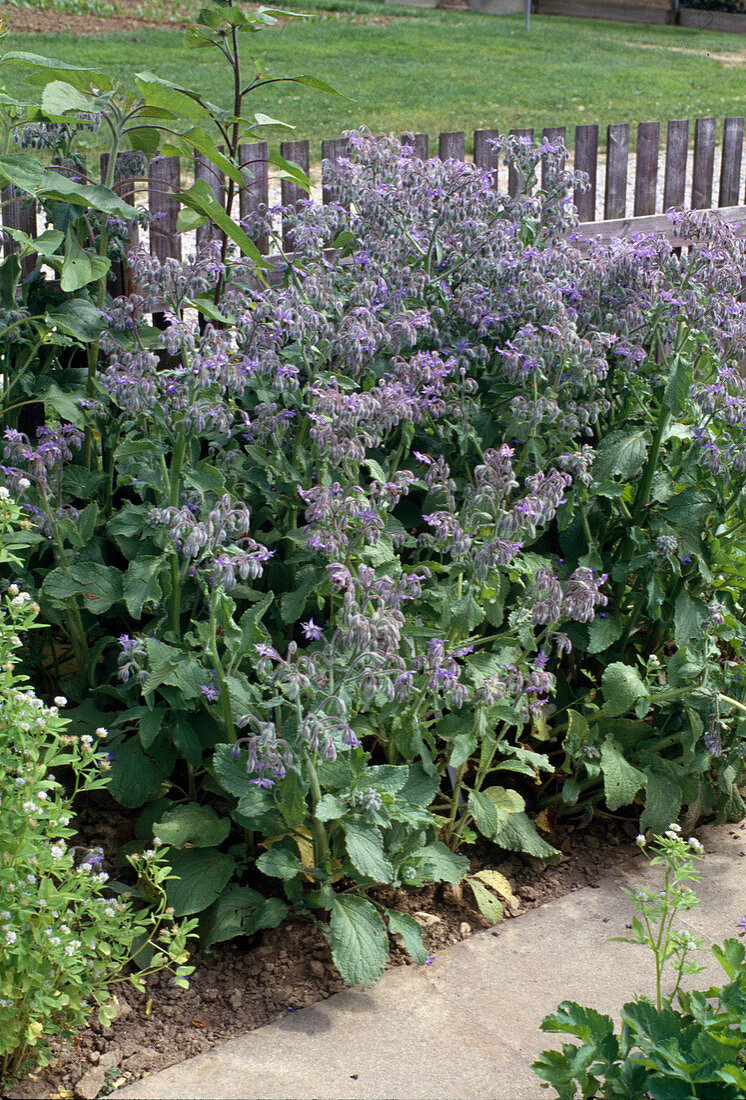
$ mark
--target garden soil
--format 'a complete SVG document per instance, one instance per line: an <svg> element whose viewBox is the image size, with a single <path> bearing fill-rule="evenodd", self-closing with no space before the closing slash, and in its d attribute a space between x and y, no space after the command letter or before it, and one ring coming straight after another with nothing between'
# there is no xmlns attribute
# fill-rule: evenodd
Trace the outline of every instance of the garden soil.
<svg viewBox="0 0 746 1100"><path fill-rule="evenodd" d="M111 0L112 15L75 14L46 8L31 8L5 3L0 0L0 23L3 30L18 34L43 33L48 34L97 35L138 31L152 28L177 30L185 28L188 24L173 17L159 17L154 10L155 5L146 3L141 0ZM389 24L395 17L389 14L383 15L320 11L315 14L321 18L381 25ZM259 7L254 4L247 4L247 10Z"/></svg>
<svg viewBox="0 0 746 1100"><path fill-rule="evenodd" d="M216 947L210 959L195 955L196 970L188 991L172 986L167 978L153 977L144 996L125 985L116 989L120 1013L109 1029L94 1022L72 1043L58 1044L51 1065L36 1076L28 1076L8 1094L10 1100L65 1100L74 1097L91 1100L103 1089L109 1090L202 1052L216 1044L282 1018L286 1014L320 1001L345 988L333 965L327 944L313 925L295 918L276 929ZM504 909L506 921L583 886L595 886L599 880L636 854L634 823L597 819L586 827L560 821L546 838L563 852L561 862L554 864L505 852L486 844L475 849L471 871L495 868L510 880L515 899ZM442 884L417 891L381 889L376 896L384 903L411 913L421 926L430 952L457 942L487 925L473 905L469 890ZM104 806L100 802L83 808L78 823L81 843L103 846L112 877L120 873L112 864L117 847L131 836L132 818L112 803ZM389 966L410 965L407 955L395 945Z"/></svg>

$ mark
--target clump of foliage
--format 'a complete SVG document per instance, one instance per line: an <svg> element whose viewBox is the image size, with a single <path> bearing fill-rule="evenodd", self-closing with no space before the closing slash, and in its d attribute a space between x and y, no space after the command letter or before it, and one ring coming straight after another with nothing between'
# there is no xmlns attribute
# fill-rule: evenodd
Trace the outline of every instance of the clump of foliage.
<svg viewBox="0 0 746 1100"><path fill-rule="evenodd" d="M68 734L69 720L59 712L67 700L58 696L52 706L44 705L18 669L23 636L35 627L39 606L13 583L0 602L0 803L4 828L0 866L0 1081L7 1081L32 1064L49 1061L49 1041L53 1036L72 1037L97 1008L99 1021L106 1027L117 1012L109 987L126 976L140 990L149 974L168 968L176 985L188 987L187 941L196 921L174 923L165 888L169 875L164 848L157 854L153 849L136 858L139 894L149 900L148 908L134 906L136 892L109 880L102 868L103 852L74 845L73 804L77 794L102 788L106 782L107 753L99 748L93 736ZM18 562L10 546L23 546L21 510L5 488L0 488L0 563ZM134 960L144 963L148 963L125 973Z"/></svg>
<svg viewBox="0 0 746 1100"><path fill-rule="evenodd" d="M738 817L744 745L740 678L745 460L743 384L736 365L746 350L741 284L743 245L706 213L679 218L684 251L656 238L578 248L563 148L501 142L523 185L516 199L497 193L490 173L460 162L421 162L395 139L352 133L349 156L326 173L338 201L293 212L294 255L279 259L270 287L263 279L252 240L273 230L262 211L240 225L232 219L230 181L222 208L203 180L181 194L185 223L222 231L186 262L130 252L134 293L116 296L107 289L107 269L137 211L120 203L112 170L94 191L16 151L0 157L0 175L38 197L51 228L36 241L14 232L23 250L0 267L9 368L3 473L36 523L21 575L54 627L28 657L35 680L74 699L76 730L111 729L110 792L127 807L143 807L138 834L170 843L175 880L167 887L177 915L198 914L205 945L280 922L289 906L318 920L346 979L371 983L386 965L388 933L400 935L416 960L426 957L415 921L380 904L372 888L459 881L469 868L461 849L480 834L504 848L552 859L559 855L535 824L536 811L592 813L595 805L641 813L642 828L663 829L672 815ZM199 99L145 74L130 102L94 73L23 59L34 83L45 84L40 105L7 119L7 138L64 125L67 157L91 110L112 128L113 147L149 153L165 127L171 153L192 143L237 182L243 124ZM226 5L202 21L191 43L232 50L233 14L246 30L254 17ZM484 911L497 920L504 883L497 877L470 881ZM202 132L208 124L227 140L226 156ZM59 286L42 277L42 264L60 272Z"/></svg>
<svg viewBox="0 0 746 1100"><path fill-rule="evenodd" d="M706 948L698 938L675 927L676 914L693 908L699 901L687 883L701 878L694 861L702 858L702 845L694 838L683 840L679 826L673 823L663 836L655 836L649 862L663 870L662 890L625 891L633 900L632 938L620 939L647 947L656 959L656 1002L641 996L621 1007L622 1029L617 1033L611 1017L567 1000L541 1023L542 1031L571 1034L581 1045L563 1044L561 1051L545 1050L532 1067L543 1081L542 1088L553 1087L560 1100L574 1100L579 1090L583 1097L674 1100L700 1097L709 1100L739 1100L746 1088L746 1038L746 947L735 937L709 949L728 979L725 985L687 992L680 988L682 977L705 969L694 962L693 954ZM673 989L665 996L661 988L664 964L670 963L676 976ZM640 834L637 841L644 850L647 838Z"/></svg>

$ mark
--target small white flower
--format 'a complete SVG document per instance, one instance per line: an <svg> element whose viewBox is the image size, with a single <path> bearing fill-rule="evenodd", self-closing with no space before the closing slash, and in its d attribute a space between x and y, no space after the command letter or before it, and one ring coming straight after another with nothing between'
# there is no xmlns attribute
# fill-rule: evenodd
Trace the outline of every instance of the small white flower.
<svg viewBox="0 0 746 1100"><path fill-rule="evenodd" d="M27 478L23 477L18 480L18 488L21 490L25 490L31 487L31 482Z"/></svg>
<svg viewBox="0 0 746 1100"><path fill-rule="evenodd" d="M51 945L55 946L59 946L61 943L60 937L56 936L52 936L49 941Z"/></svg>
<svg viewBox="0 0 746 1100"><path fill-rule="evenodd" d="M61 695L59 695L54 697L53 702L58 707L64 707L67 705L68 701L66 697Z"/></svg>
<svg viewBox="0 0 746 1100"><path fill-rule="evenodd" d="M19 593L19 586L15 583L11 583L8 588L8 592L11 597L16 597Z"/></svg>
<svg viewBox="0 0 746 1100"><path fill-rule="evenodd" d="M34 802L30 801L24 802L22 807L25 812L29 814L33 814L37 812L38 808Z"/></svg>
<svg viewBox="0 0 746 1100"><path fill-rule="evenodd" d="M38 792L36 796L40 801L44 801L48 799L48 795L46 791L42 790Z"/></svg>
<svg viewBox="0 0 746 1100"><path fill-rule="evenodd" d="M681 826L674 822L670 826L670 830L674 832L675 833L680 833L681 831Z"/></svg>
<svg viewBox="0 0 746 1100"><path fill-rule="evenodd" d="M647 843L646 838L644 834L638 834L635 842L640 848L644 847Z"/></svg>
<svg viewBox="0 0 746 1100"><path fill-rule="evenodd" d="M50 850L51 854L54 859L61 859L65 852L65 846L61 844L57 844L52 846Z"/></svg>
<svg viewBox="0 0 746 1100"><path fill-rule="evenodd" d="M102 739L108 737L108 730L104 727L99 727L95 730L95 734L97 737Z"/></svg>
<svg viewBox="0 0 746 1100"><path fill-rule="evenodd" d="M689 837L687 843L694 851L701 852L704 850L701 842L697 838Z"/></svg>
<svg viewBox="0 0 746 1100"><path fill-rule="evenodd" d="M10 500L10 494L8 490L5 486L0 486L0 501L4 502Z"/></svg>
<svg viewBox="0 0 746 1100"><path fill-rule="evenodd" d="M11 930L6 932L5 940L6 938L6 944L10 945L16 942L17 938L17 934Z"/></svg>

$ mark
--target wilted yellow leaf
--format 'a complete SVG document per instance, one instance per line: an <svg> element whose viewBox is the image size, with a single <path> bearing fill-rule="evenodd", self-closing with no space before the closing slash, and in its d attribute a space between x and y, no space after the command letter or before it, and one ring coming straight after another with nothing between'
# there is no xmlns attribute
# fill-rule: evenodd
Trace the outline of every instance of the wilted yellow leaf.
<svg viewBox="0 0 746 1100"><path fill-rule="evenodd" d="M508 879L496 870L487 869L478 872L473 876L483 882L503 897L510 900L514 897L511 885Z"/></svg>
<svg viewBox="0 0 746 1100"><path fill-rule="evenodd" d="M550 824L547 810L543 810L534 818L534 823L538 828L547 833L552 833L552 828Z"/></svg>

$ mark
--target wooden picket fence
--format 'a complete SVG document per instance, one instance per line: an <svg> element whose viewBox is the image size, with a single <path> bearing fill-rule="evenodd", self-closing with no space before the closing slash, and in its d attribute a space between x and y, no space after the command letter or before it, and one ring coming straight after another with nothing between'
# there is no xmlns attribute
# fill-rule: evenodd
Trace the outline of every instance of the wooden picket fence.
<svg viewBox="0 0 746 1100"><path fill-rule="evenodd" d="M696 118L692 129L688 120L638 123L633 145L632 127L627 123L609 125L604 136L596 124L577 125L567 148L573 167L586 173L591 186L573 194L580 221L579 233L585 236L624 236L643 231L659 231L672 238L671 222L662 212L672 209L720 209L724 219L746 236L746 205L742 204L741 180L744 138L744 117L725 118L720 143L716 118ZM145 199L153 219L149 232L149 251L160 258L183 256L182 238L177 229L178 201L175 195L183 183L180 158L156 158L148 165L147 180L120 179L116 186L123 198L131 202ZM245 168L245 183L237 194L237 213L242 220L271 205L266 142L242 145L239 160ZM450 131L438 134L436 151L425 133L403 135L417 157L465 160L465 132ZM37 207L6 188L3 194L2 225L37 235ZM497 187L502 165L492 142L500 134L497 129L479 129L473 133L473 162L493 171ZM323 162L335 162L348 151L346 138L321 141L321 201L326 204L333 200ZM206 180L220 199L224 196L225 177L198 153L190 169L195 177ZM295 140L281 143L282 157L309 172L311 162L309 141ZM510 130L511 134L533 140L568 141L566 127L546 127L539 135L530 129ZM281 180L280 198L283 208L291 209L307 194L291 180ZM285 252L293 251L291 228L285 223L277 228ZM520 183L512 168L505 181L509 194L516 195ZM215 229L207 226L197 230L197 245L203 243ZM255 243L263 254L270 252L272 243L266 235ZM14 243L6 238L5 250L14 249ZM132 229L131 242L137 243L137 228Z"/></svg>

